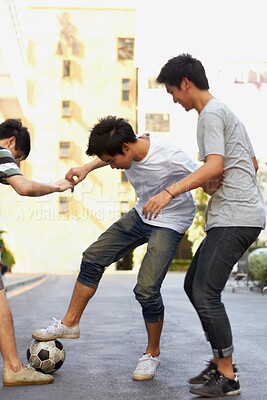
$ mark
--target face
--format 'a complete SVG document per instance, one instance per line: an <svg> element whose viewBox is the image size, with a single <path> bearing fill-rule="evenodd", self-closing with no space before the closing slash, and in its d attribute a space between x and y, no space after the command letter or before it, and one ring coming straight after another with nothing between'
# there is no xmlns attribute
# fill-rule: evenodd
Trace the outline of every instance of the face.
<svg viewBox="0 0 267 400"><path fill-rule="evenodd" d="M193 107L191 99L188 92L188 88L187 81L183 80L181 83L181 90L180 88L179 90L177 86L170 85L166 83L165 86L168 93L172 96L174 104L175 103L179 103L185 110L186 111L190 111Z"/></svg>
<svg viewBox="0 0 267 400"><path fill-rule="evenodd" d="M132 164L132 159L131 154L129 149L127 150L123 150L123 154L117 154L113 156L112 156L107 153L105 153L100 157L99 158L103 161L108 163L112 169L119 169L126 170L130 168Z"/></svg>

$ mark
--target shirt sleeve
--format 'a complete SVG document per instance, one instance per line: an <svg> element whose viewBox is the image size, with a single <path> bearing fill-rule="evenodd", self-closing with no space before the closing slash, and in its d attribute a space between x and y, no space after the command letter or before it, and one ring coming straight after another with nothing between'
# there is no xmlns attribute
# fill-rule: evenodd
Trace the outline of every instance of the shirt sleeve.
<svg viewBox="0 0 267 400"><path fill-rule="evenodd" d="M0 183L4 184L8 184L6 180L6 178L17 175L22 175L22 174L13 157L11 153L8 149L2 148L0 148Z"/></svg>
<svg viewBox="0 0 267 400"><path fill-rule="evenodd" d="M224 127L224 123L221 117L213 113L207 112L199 119L198 126L198 135L199 157L200 161L205 161L205 158L209 155L215 154L225 156L225 150Z"/></svg>

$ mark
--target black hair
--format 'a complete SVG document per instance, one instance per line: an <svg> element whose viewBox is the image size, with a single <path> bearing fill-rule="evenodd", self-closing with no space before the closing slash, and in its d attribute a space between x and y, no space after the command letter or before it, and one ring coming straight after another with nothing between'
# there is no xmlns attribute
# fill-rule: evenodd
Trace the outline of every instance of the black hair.
<svg viewBox="0 0 267 400"><path fill-rule="evenodd" d="M16 119L8 119L4 121L4 122L0 124L0 140L3 139L9 138L13 136L16 138L15 150L17 150L21 152L21 160L26 159L28 156L30 152L31 146L30 135L27 128L23 126L20 120Z"/></svg>
<svg viewBox="0 0 267 400"><path fill-rule="evenodd" d="M179 89L181 89L181 82L183 78L186 78L195 84L196 87L202 90L209 90L209 85L208 80L206 76L205 70L201 62L187 53L184 53L169 60L162 68L156 80L160 84L168 84L172 86L175 86Z"/></svg>
<svg viewBox="0 0 267 400"><path fill-rule="evenodd" d="M112 156L119 154L123 154L123 149L122 147L124 143L133 143L137 141L137 138L135 134L131 125L126 121L122 118L118 118L114 116L109 116L98 119L99 122L90 130L88 145L86 152L87 156L95 155L99 157L106 153Z"/></svg>

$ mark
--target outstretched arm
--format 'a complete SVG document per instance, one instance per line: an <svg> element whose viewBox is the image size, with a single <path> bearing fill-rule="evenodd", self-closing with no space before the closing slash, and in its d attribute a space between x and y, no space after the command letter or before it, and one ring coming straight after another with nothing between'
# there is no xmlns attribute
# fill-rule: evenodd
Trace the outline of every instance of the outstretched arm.
<svg viewBox="0 0 267 400"><path fill-rule="evenodd" d="M30 180L26 178L22 175L15 175L10 177L6 178L7 183L9 183L18 194L22 196L27 196L34 197L41 196L49 194L56 192L62 192L70 188L73 192L73 184L66 179L62 179L55 183L50 184L48 183L42 183Z"/></svg>
<svg viewBox="0 0 267 400"><path fill-rule="evenodd" d="M199 168L197 170L178 182L167 188L166 187L167 191L164 191L151 198L143 207L143 214L146 218L150 219L154 216L155 219L161 210L163 208L175 197L185 192L207 185L208 182L222 175L224 170L224 157L220 155L210 155L206 157L206 162Z"/></svg>
<svg viewBox="0 0 267 400"><path fill-rule="evenodd" d="M102 161L98 158L97 158L95 159L89 163L85 164L84 165L80 167L76 167L72 168L66 173L65 178L71 182L75 185L82 181L86 177L88 173L94 170L105 166L109 164Z"/></svg>

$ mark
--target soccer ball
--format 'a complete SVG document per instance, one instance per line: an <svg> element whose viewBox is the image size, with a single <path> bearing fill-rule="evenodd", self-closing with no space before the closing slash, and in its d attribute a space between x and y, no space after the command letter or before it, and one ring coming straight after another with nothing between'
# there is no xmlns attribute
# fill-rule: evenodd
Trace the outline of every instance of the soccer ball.
<svg viewBox="0 0 267 400"><path fill-rule="evenodd" d="M66 354L63 345L60 341L56 339L56 340L47 341L43 342L35 340L31 342L27 350L26 356L31 366L36 370L43 373L51 374L55 372L63 365L65 358Z"/></svg>

